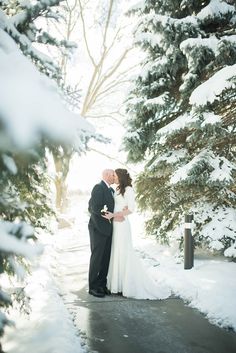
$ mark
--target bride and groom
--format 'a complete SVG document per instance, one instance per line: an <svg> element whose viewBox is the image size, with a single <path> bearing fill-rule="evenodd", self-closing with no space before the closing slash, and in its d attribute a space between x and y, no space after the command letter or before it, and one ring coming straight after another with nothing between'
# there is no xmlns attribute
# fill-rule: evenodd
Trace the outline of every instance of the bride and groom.
<svg viewBox="0 0 236 353"><path fill-rule="evenodd" d="M132 180L127 170L119 168L114 171L111 169L104 170L102 174L102 181L94 186L89 203L90 218L88 228L89 228L91 253L89 269L89 293L94 296L101 298L112 293L117 294L121 294L126 297L141 299L163 299L170 296L170 290L165 286L159 285L150 278L146 272L132 245L131 229L128 215L134 211L135 205L135 198L134 191L132 187ZM116 190L110 187L112 184L116 184Z"/></svg>

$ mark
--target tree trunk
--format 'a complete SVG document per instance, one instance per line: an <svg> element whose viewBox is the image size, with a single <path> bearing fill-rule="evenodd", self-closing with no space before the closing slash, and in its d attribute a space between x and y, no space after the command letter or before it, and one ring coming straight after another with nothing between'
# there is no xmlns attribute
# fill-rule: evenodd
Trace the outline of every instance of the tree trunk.
<svg viewBox="0 0 236 353"><path fill-rule="evenodd" d="M62 212L64 211L66 207L66 203L67 187L66 183L64 179L64 178L56 176L55 181L54 180L56 191L56 207L58 211Z"/></svg>
<svg viewBox="0 0 236 353"><path fill-rule="evenodd" d="M57 210L61 213L64 212L67 206L66 198L67 194L67 189L66 180L69 170L70 161L72 157L73 151L62 147L59 148L61 149L53 150L53 153L52 151L56 172L56 176L54 180L54 182L56 190L56 206Z"/></svg>

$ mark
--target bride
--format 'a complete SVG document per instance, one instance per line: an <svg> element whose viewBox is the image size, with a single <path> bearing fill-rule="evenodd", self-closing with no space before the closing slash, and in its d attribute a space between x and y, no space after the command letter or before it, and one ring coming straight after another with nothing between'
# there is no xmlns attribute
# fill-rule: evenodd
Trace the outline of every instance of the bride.
<svg viewBox="0 0 236 353"><path fill-rule="evenodd" d="M146 272L132 245L131 228L128 216L130 214L134 211L135 205L135 198L134 191L132 187L132 180L127 170L125 169L116 169L114 181L117 186L114 196L115 204L114 213L107 212L104 217L109 219L113 218L113 227L112 244L107 286L111 293L121 293L126 297L141 299L163 299L168 297L171 295L169 288L159 285L150 278Z"/></svg>

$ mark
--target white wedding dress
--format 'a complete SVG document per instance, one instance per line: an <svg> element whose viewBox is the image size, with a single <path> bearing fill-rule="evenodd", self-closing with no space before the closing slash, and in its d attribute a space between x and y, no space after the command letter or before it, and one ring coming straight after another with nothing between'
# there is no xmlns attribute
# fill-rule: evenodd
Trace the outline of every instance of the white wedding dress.
<svg viewBox="0 0 236 353"><path fill-rule="evenodd" d="M113 233L111 253L107 282L107 286L112 293L121 293L126 297L141 299L164 299L170 296L170 289L155 282L148 275L141 261L138 257L132 245L131 228L128 216L126 216L124 222L113 222ZM115 207L114 212L118 212L123 210L127 206L130 211L133 212L135 207L135 198L133 188L127 185L124 196L116 192L114 193L115 203Z"/></svg>

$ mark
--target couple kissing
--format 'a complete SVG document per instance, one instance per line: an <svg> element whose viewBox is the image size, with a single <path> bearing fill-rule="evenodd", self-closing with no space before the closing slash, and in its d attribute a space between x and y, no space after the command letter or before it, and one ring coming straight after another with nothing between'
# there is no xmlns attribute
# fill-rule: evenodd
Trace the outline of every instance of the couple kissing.
<svg viewBox="0 0 236 353"><path fill-rule="evenodd" d="M110 169L105 169L102 173L102 180L93 187L88 207L90 215L88 227L89 229L91 254L90 258L89 273L89 294L101 298L111 294L117 294L132 298L143 299L166 299L170 294L170 290L165 286L159 285L151 278L147 274L133 247L132 242L131 227L129 219L129 215L134 212L135 206L135 196L131 178L127 169L118 168L114 170ZM114 184L114 188L110 187Z"/></svg>

